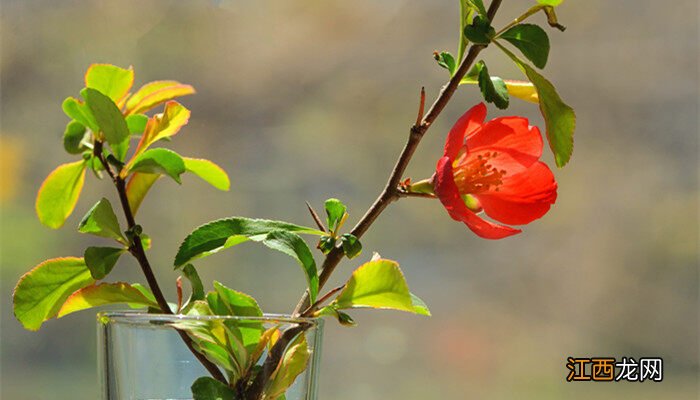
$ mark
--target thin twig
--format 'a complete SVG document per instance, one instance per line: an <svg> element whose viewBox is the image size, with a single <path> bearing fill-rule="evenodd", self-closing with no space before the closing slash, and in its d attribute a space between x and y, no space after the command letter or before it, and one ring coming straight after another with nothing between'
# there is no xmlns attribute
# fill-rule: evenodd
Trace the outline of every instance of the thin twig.
<svg viewBox="0 0 700 400"><path fill-rule="evenodd" d="M345 288L345 284L342 285L330 290L330 291L321 297L314 303L301 313L300 317L308 317L322 304L335 294Z"/></svg>
<svg viewBox="0 0 700 400"><path fill-rule="evenodd" d="M321 220L319 216L307 200L306 204L308 209L314 221L319 229L324 232L328 232Z"/></svg>

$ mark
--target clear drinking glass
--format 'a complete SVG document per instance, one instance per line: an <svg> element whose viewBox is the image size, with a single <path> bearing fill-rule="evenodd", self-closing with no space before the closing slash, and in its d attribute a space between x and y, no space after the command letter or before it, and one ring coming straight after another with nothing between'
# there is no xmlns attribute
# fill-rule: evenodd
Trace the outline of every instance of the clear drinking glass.
<svg viewBox="0 0 700 400"><path fill-rule="evenodd" d="M268 371L273 371L265 386L270 390L265 399L275 398L282 390L285 400L317 400L317 380L320 361L323 321L319 319L293 318L280 315L266 315L261 317L205 316L190 316L120 312L98 313L98 345L100 380L103 400L173 400L192 399L191 386L196 379L211 376L185 345L178 331L186 331L200 349L204 347L210 350L208 356L230 380L232 371L238 370L239 377L252 370L252 377L260 370L275 346L284 350L279 362L268 362ZM221 346L212 350L210 342L218 342ZM218 351L224 348L236 349L229 353ZM253 359L259 352L261 357Z"/></svg>

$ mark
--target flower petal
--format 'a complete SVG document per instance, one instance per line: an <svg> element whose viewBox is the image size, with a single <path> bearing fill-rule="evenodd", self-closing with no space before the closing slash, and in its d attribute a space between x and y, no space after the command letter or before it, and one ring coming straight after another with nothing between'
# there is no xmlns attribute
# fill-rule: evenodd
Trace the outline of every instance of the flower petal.
<svg viewBox="0 0 700 400"><path fill-rule="evenodd" d="M499 186L498 191L490 191L476 195L485 213L490 217L505 224L520 225L529 223L541 217L549 211L551 204L555 203L557 196L557 184L551 171L547 165L541 162L537 162L523 172L503 179L503 184Z"/></svg>
<svg viewBox="0 0 700 400"><path fill-rule="evenodd" d="M467 138L467 146L469 158L496 152L497 156L489 158L489 162L494 168L506 170L511 175L522 171L538 161L542 154L543 142L539 129L535 126L530 126L527 119L520 117L500 117L492 120L483 125L483 128Z"/></svg>
<svg viewBox="0 0 700 400"><path fill-rule="evenodd" d="M469 229L482 238L491 239L498 239L513 235L521 232L520 230L505 226L495 224L481 218L468 209L461 197L453 178L453 174L451 160L447 157L443 157L438 162L435 175L433 177L435 192L451 217L455 220L465 223Z"/></svg>
<svg viewBox="0 0 700 400"><path fill-rule="evenodd" d="M464 145L465 136L466 137L473 134L481 128L486 116L487 112L486 106L482 103L479 103L463 114L451 129L447 137L444 152L444 156L454 159L456 158L460 150Z"/></svg>

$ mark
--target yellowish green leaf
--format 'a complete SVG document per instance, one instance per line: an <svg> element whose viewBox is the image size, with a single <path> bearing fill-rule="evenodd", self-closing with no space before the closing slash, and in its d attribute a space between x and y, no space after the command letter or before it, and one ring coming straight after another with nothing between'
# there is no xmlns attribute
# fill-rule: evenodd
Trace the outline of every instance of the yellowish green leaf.
<svg viewBox="0 0 700 400"><path fill-rule="evenodd" d="M537 0L538 3L545 6L550 6L555 7L559 5L564 1L562 0Z"/></svg>
<svg viewBox="0 0 700 400"><path fill-rule="evenodd" d="M127 196L129 204L133 214L136 214L143 200L153 184L160 178L161 174L134 172L131 176L127 184Z"/></svg>
<svg viewBox="0 0 700 400"><path fill-rule="evenodd" d="M128 169L129 172L138 172L162 174L167 175L177 182L181 183L180 175L186 171L184 160L176 152L163 148L155 148L146 151L134 158Z"/></svg>
<svg viewBox="0 0 700 400"><path fill-rule="evenodd" d="M395 261L383 259L377 259L364 264L355 270L341 292L330 305L337 310L341 309L362 308L392 309L425 315L429 315L424 303L420 302L414 303L414 298L420 300L411 294L402 272Z"/></svg>
<svg viewBox="0 0 700 400"><path fill-rule="evenodd" d="M143 86L127 100L125 114L131 114L142 113L147 111L162 103L182 96L194 94L195 90L192 86L175 81L168 80L156 81L148 83Z"/></svg>
<svg viewBox="0 0 700 400"><path fill-rule="evenodd" d="M509 95L532 103L539 104L539 100L536 88L531 82L515 80L504 80L506 87L508 91Z"/></svg>
<svg viewBox="0 0 700 400"><path fill-rule="evenodd" d="M196 175L219 190L228 191L230 187L230 181L226 172L220 167L214 163L208 160L183 157L187 171Z"/></svg>
<svg viewBox="0 0 700 400"><path fill-rule="evenodd" d="M158 307L157 303L148 298L138 289L125 282L119 282L115 283L105 283L85 287L75 292L67 298L63 305L58 312L57 317L60 318L66 315L79 311L108 304L126 304L133 308L150 307Z"/></svg>
<svg viewBox="0 0 700 400"><path fill-rule="evenodd" d="M133 67L126 69L108 64L92 64L88 69L85 75L85 87L97 90L117 103L127 94L133 85L134 77Z"/></svg>
<svg viewBox="0 0 700 400"><path fill-rule="evenodd" d="M139 135L143 133L148 122L149 118L144 114L134 114L124 117L127 124L130 134L135 135Z"/></svg>
<svg viewBox="0 0 700 400"><path fill-rule="evenodd" d="M106 198L102 198L99 202L94 205L88 212L81 221L78 228L78 232L92 234L98 236L114 239L121 243L126 244L127 242L122 233L116 216L110 202Z"/></svg>
<svg viewBox="0 0 700 400"><path fill-rule="evenodd" d="M99 127L95 118L89 108L84 102L72 97L67 97L62 104L62 109L67 116L89 128L94 132L99 131Z"/></svg>
<svg viewBox="0 0 700 400"><path fill-rule="evenodd" d="M79 197L84 183L86 162L82 160L61 165L54 170L44 181L38 192L35 206L37 214L41 223L48 227L55 229L60 228L74 209Z"/></svg>
<svg viewBox="0 0 700 400"><path fill-rule="evenodd" d="M74 257L65 257L46 260L21 277L14 291L13 298L15 316L27 330L38 330L43 322L56 316L59 310L70 295L81 288L91 285L94 281L83 259Z"/></svg>
<svg viewBox="0 0 700 400"><path fill-rule="evenodd" d="M273 399L277 399L284 394L287 390L294 382L297 377L306 369L310 356L307 342L303 332L290 346L284 355L277 368L272 374L271 379L268 385L265 389L265 398Z"/></svg>
<svg viewBox="0 0 700 400"><path fill-rule="evenodd" d="M181 128L187 124L190 116L190 111L179 103L175 101L169 101L166 105L163 113L155 115L149 120L136 150L134 157L136 157L146 150L151 145L157 141L175 135Z"/></svg>

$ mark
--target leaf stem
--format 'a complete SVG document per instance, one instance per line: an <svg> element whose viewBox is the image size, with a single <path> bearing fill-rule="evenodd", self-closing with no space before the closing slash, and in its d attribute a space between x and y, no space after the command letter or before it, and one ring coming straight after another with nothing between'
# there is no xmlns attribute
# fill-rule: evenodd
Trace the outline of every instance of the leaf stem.
<svg viewBox="0 0 700 400"><path fill-rule="evenodd" d="M345 284L342 285L330 290L330 291L321 297L300 314L301 317L308 317L322 304L335 294L345 288Z"/></svg>
<svg viewBox="0 0 700 400"><path fill-rule="evenodd" d="M494 37L498 37L507 30L523 21L546 7L542 5L535 5L529 9L524 13L520 16L516 18L496 33Z"/></svg>
<svg viewBox="0 0 700 400"><path fill-rule="evenodd" d="M140 235L134 233L133 241L128 250L137 261L157 302L162 313L167 314L173 314L160 288L144 249L141 240ZM127 221L128 229L132 230L136 225L134 216L128 201L125 182L123 178L113 172L103 153L103 142L96 139L93 154L98 158L115 185L125 217ZM191 338L183 330L176 330L188 348L192 353L209 372L212 377L225 384L228 385L226 378L216 365L215 365L202 354L195 349Z"/></svg>

